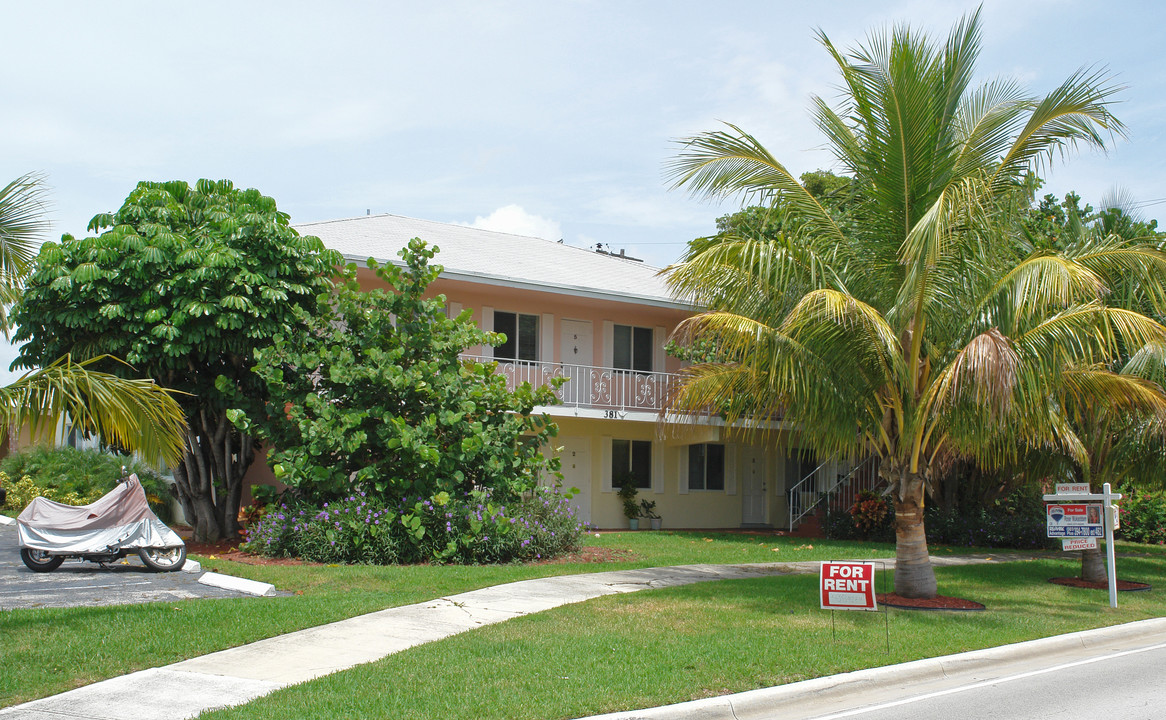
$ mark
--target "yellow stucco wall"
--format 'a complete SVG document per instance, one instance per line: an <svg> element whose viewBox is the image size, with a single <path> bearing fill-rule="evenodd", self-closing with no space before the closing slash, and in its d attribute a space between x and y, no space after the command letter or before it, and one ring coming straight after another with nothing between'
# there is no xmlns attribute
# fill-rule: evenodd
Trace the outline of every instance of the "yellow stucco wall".
<svg viewBox="0 0 1166 720"><path fill-rule="evenodd" d="M554 447L567 450L562 457L567 484L579 486L566 464L573 459L568 456L579 448L588 453L585 492L580 495L589 501L591 525L605 529L627 528L621 502L610 482L609 456L604 452L605 438L652 441L653 445L653 487L641 490L638 497L656 502L656 511L662 518L664 528L736 528L742 525L745 462L751 449L756 451L764 480L764 516L761 521L781 528L787 521L783 471L784 454L771 438L746 441L736 438L721 438L719 427L710 432L677 436L662 430L659 422L637 422L559 416L554 419L561 429ZM724 490L687 490L686 466L689 443L694 440L726 442L726 481Z"/></svg>

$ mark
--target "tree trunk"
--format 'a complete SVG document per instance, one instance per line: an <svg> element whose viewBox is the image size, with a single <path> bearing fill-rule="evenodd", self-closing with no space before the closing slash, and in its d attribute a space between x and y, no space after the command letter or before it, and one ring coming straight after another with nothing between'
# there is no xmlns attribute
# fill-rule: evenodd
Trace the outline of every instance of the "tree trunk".
<svg viewBox="0 0 1166 720"><path fill-rule="evenodd" d="M255 457L253 439L236 431L224 413L213 414L204 412L192 419L187 441L187 451L182 464L175 469L176 491L187 518L194 531L193 539L197 542L213 542L223 538L236 538L240 529L238 516L242 493L242 479Z"/></svg>
<svg viewBox="0 0 1166 720"><path fill-rule="evenodd" d="M895 502L896 562L894 577L895 593L905 598L931 598L937 596L937 584L929 556L925 533L921 489L917 497L911 497L912 493L904 500Z"/></svg>
<svg viewBox="0 0 1166 720"><path fill-rule="evenodd" d="M1108 581L1106 562L1101 549L1100 548L1089 550L1085 550L1081 552L1081 573L1080 578L1085 581L1092 582L1107 583Z"/></svg>

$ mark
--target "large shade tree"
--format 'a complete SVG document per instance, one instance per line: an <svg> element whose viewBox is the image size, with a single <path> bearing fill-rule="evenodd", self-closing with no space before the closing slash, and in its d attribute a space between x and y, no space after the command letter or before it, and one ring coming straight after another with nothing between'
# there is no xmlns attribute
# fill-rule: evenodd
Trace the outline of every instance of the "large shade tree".
<svg viewBox="0 0 1166 720"><path fill-rule="evenodd" d="M841 99L837 107L815 97L812 115L856 191L843 222L830 212L757 140L736 126L687 138L670 168L677 186L702 194L764 200L785 218L777 238L749 234L694 243L667 275L673 289L709 310L685 322L680 331L716 344L723 361L693 366L672 402L677 412L713 409L739 425L757 427L781 416L800 433L800 443L823 454L875 455L894 502L897 545L895 592L907 597L930 597L938 593L924 534L923 509L930 478L940 464L961 456L989 465L1016 459L1027 447L1053 446L1085 462L1087 451L1072 431L1058 398L1073 397L1162 410L1162 393L1157 386L1110 369L1122 350L1161 341L1165 328L1142 314L1107 304L1110 289L1124 277L1136 277L1147 299L1162 307L1166 257L1153 247L1109 236L1057 250L1033 250L1015 222L1031 195L1024 182L1039 164L1078 144L1104 149L1108 134L1123 131L1110 109L1116 90L1101 73L1077 72L1044 97L1033 97L1008 78L972 85L980 38L978 11L957 24L943 43L900 25L845 53L819 35L841 76Z"/></svg>
<svg viewBox="0 0 1166 720"><path fill-rule="evenodd" d="M95 216L88 229L101 234L81 239L68 236L43 246L23 297L12 312L24 344L18 362L35 365L67 353L88 358L108 354L120 357L162 385L185 392L179 398L188 421L182 459L173 466L177 495L199 541L236 534L243 476L256 456L257 441L238 431L227 418L228 408L262 407L267 392L264 383L253 373L254 353L296 322L296 307L313 308L318 294L330 292L339 254L325 249L318 238L298 235L273 199L253 189L239 190L228 181L199 180L195 186L182 182L140 182L117 212ZM125 369L112 365L108 371L119 375Z"/></svg>
<svg viewBox="0 0 1166 720"><path fill-rule="evenodd" d="M122 377L97 370L94 366L113 358L91 358L80 362L65 354L50 361L0 389L0 424L8 429L26 426L35 437L54 432L61 419L67 417L73 426L85 432L97 434L125 449L139 452L146 460L175 462L181 457L185 431L185 420L181 409L167 390L149 380ZM11 329L6 311L9 304L19 299L25 281L32 270L36 249L47 230L45 215L45 186L40 176L28 173L0 188L0 328L7 337Z"/></svg>

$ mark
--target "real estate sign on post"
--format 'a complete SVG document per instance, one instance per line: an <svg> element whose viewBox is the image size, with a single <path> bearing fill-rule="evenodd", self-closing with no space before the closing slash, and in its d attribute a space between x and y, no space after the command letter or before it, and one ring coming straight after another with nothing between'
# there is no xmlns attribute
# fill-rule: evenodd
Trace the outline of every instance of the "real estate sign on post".
<svg viewBox="0 0 1166 720"><path fill-rule="evenodd" d="M1118 508L1114 501L1122 499L1122 494L1112 492L1110 483L1103 483L1102 493L1091 493L1087 484L1056 484L1056 494L1044 494L1043 499L1047 502L1047 537L1061 537L1064 550L1079 550L1096 549L1098 536L1106 539L1107 568L1111 609L1117 607L1116 572L1113 533L1118 524Z"/></svg>
<svg viewBox="0 0 1166 720"><path fill-rule="evenodd" d="M1098 503L1058 503L1047 505L1047 537L1054 538L1104 537L1105 533L1102 521L1102 505Z"/></svg>
<svg viewBox="0 0 1166 720"><path fill-rule="evenodd" d="M841 610L859 610L876 611L875 582L874 564L867 562L827 562L820 563L820 600L822 609Z"/></svg>

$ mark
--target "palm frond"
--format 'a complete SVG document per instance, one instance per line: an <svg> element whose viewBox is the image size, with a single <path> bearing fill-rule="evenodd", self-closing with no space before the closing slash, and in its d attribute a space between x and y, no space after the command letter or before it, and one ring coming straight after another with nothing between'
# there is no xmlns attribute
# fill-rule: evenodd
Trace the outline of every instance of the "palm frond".
<svg viewBox="0 0 1166 720"><path fill-rule="evenodd" d="M1063 153L1081 143L1104 150L1106 141L1103 131L1120 136L1124 136L1124 126L1109 110L1114 95L1125 88L1110 83L1110 78L1105 72L1082 69L1072 75L1040 101L1032 103L1029 119L1001 160L992 180L992 185L1003 190L1044 158L1050 160L1059 152Z"/></svg>
<svg viewBox="0 0 1166 720"><path fill-rule="evenodd" d="M764 202L780 199L781 204L818 234L840 240L844 237L834 221L813 196L809 194L793 174L780 163L753 137L736 126L725 123L733 132L717 131L704 133L681 141L682 151L667 165L667 175L673 182L673 188L686 187L692 194L719 197L740 194L754 197Z"/></svg>
<svg viewBox="0 0 1166 720"><path fill-rule="evenodd" d="M186 440L185 415L173 396L174 392L162 388L150 380L129 380L91 369L90 365L113 358L104 356L77 363L67 356L42 369L27 373L13 383L0 389L0 415L7 426L27 424L34 435L52 431L63 417L68 417L73 426L87 433L100 434L104 440L126 449L139 452L149 463L162 459L172 465L178 464L183 456Z"/></svg>

